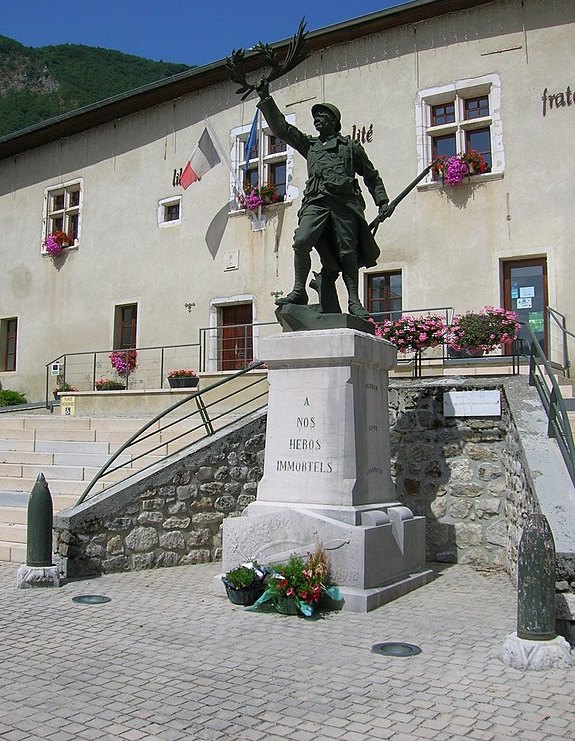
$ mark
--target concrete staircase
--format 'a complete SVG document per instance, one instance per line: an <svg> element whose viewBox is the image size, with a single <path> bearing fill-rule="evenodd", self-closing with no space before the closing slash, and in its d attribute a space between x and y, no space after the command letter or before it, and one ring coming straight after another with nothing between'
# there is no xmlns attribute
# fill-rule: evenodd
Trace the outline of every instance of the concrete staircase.
<svg viewBox="0 0 575 741"><path fill-rule="evenodd" d="M26 523L28 498L38 475L43 472L51 492L55 511L61 510L75 503L89 482L114 451L148 420L139 418L71 417L46 414L2 414L0 418L0 561L26 562ZM197 433L178 443L166 442L177 434L179 425L175 425L167 436L160 432L160 438L140 445L137 452L142 453L142 446L152 447L161 442L161 448L134 462L133 455L123 455L117 460L127 463L128 470L115 471L107 477L106 484L99 482L94 491L101 490L114 481L121 480L134 471L158 461L202 435Z"/></svg>

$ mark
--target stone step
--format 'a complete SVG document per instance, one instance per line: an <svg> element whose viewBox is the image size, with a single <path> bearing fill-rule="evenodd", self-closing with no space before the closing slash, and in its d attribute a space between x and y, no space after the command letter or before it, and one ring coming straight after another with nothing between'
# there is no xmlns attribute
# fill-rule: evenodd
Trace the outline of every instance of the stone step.
<svg viewBox="0 0 575 741"><path fill-rule="evenodd" d="M53 498L62 495L71 496L74 501L78 498L86 486L87 482L83 480L63 480L53 479L48 476L46 478L48 486ZM0 477L0 490L30 493L37 478L23 478ZM96 486L96 491L99 491L106 487L100 481ZM49 470L45 472L49 475Z"/></svg>
<svg viewBox="0 0 575 741"><path fill-rule="evenodd" d="M54 453L62 453L66 452L73 453L101 454L106 455L110 453L110 447L109 443L105 441L99 442L90 442L45 440L36 441L35 450L39 452Z"/></svg>
<svg viewBox="0 0 575 741"><path fill-rule="evenodd" d="M26 545L17 543L0 541L0 561L5 561L22 564L26 562Z"/></svg>
<svg viewBox="0 0 575 741"><path fill-rule="evenodd" d="M36 451L25 452L23 451L0 451L0 463L17 463L26 464L47 465L51 465L55 462L53 453L40 453Z"/></svg>
<svg viewBox="0 0 575 741"><path fill-rule="evenodd" d="M34 440L22 440L0 439L0 452L5 451L17 451L30 452L34 451Z"/></svg>
<svg viewBox="0 0 575 741"><path fill-rule="evenodd" d="M27 532L27 526L24 524L8 524L0 523L0 542L5 542L9 543L25 545Z"/></svg>
<svg viewBox="0 0 575 741"><path fill-rule="evenodd" d="M7 506L0 506L0 523L8 525L11 524L20 524L25 525L27 522L27 507L13 506L15 507Z"/></svg>

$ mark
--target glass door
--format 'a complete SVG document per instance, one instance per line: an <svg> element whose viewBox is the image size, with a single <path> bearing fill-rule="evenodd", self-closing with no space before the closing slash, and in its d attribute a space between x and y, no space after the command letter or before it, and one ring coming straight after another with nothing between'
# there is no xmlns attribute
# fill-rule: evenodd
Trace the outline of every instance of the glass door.
<svg viewBox="0 0 575 741"><path fill-rule="evenodd" d="M519 321L530 327L546 356L548 352L547 317L548 296L547 291L547 267L546 258L535 258L503 262L504 307L517 313ZM519 333L519 338L525 339L526 334L523 328Z"/></svg>

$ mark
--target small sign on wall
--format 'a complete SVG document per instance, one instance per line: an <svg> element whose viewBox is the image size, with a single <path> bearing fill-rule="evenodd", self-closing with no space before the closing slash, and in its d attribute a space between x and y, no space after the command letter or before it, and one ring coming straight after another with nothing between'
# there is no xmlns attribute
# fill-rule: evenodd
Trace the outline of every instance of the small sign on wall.
<svg viewBox="0 0 575 741"><path fill-rule="evenodd" d="M224 264L224 271L239 270L239 250L228 251L225 255Z"/></svg>
<svg viewBox="0 0 575 741"><path fill-rule="evenodd" d="M497 417L501 416L501 395L499 390L471 390L469 391L450 391L443 394L444 417Z"/></svg>
<svg viewBox="0 0 575 741"><path fill-rule="evenodd" d="M60 404L61 414L65 416L75 416L75 396L60 396Z"/></svg>

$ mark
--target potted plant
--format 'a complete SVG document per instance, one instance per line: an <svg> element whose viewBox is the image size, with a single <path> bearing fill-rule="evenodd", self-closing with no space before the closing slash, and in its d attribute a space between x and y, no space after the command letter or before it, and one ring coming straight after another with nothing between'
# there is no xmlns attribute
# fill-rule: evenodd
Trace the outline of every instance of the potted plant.
<svg viewBox="0 0 575 741"><path fill-rule="evenodd" d="M56 387L53 393L54 398L58 398L59 394L75 392L79 390L70 384L66 382L63 376L58 376L56 382Z"/></svg>
<svg viewBox="0 0 575 741"><path fill-rule="evenodd" d="M400 353L419 352L427 348L435 347L442 343L446 328L444 318L438 315L416 316L406 315L397 320L385 320L382 324L375 323L375 335L394 344Z"/></svg>
<svg viewBox="0 0 575 741"><path fill-rule="evenodd" d="M137 351L133 349L127 350L114 350L109 356L111 364L114 369L121 377L129 375L137 366Z"/></svg>
<svg viewBox="0 0 575 741"><path fill-rule="evenodd" d="M121 382L106 378L102 378L95 381L96 390L102 391L115 390L125 390L125 384Z"/></svg>
<svg viewBox="0 0 575 741"><path fill-rule="evenodd" d="M55 256L61 253L63 249L68 247L74 243L74 238L66 233L61 231L54 231L46 236L43 242L43 247L46 253Z"/></svg>
<svg viewBox="0 0 575 741"><path fill-rule="evenodd" d="M258 211L259 208L280 202L282 200L279 195L275 186L266 184L258 187L254 186L246 186L243 196L240 196L241 206L249 211Z"/></svg>
<svg viewBox="0 0 575 741"><path fill-rule="evenodd" d="M264 581L267 573L266 569L261 567L255 562L249 562L241 565L229 571L221 577L225 587L228 598L233 604L246 606L253 605L265 590L265 585Z"/></svg>
<svg viewBox="0 0 575 741"><path fill-rule="evenodd" d="M270 601L275 609L282 614L294 615L300 612L307 617L311 616L324 595L335 601L341 601L342 597L338 587L330 586L329 567L326 554L322 547L318 546L313 554L308 554L306 559L294 554L289 557L287 563L274 565L269 567L271 572L266 581L267 586L265 591L250 609L255 609L264 603Z"/></svg>
<svg viewBox="0 0 575 741"><path fill-rule="evenodd" d="M462 354L472 356L491 351L507 343L511 343L517 336L520 326L515 313L500 307L487 306L477 312L471 312L455 315L446 334L446 339L452 355L460 358Z"/></svg>
<svg viewBox="0 0 575 741"><path fill-rule="evenodd" d="M171 371L168 375L168 381L171 388L194 388L198 386L199 382L199 378L194 370L188 369L179 369Z"/></svg>
<svg viewBox="0 0 575 741"><path fill-rule="evenodd" d="M433 164L432 171L436 177L441 177L443 183L452 186L460 185L466 177L485 173L488 169L487 163L481 154L475 150L471 150L463 154L453 155L449 157L444 155L437 158Z"/></svg>

